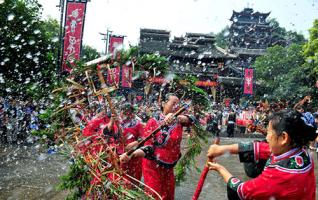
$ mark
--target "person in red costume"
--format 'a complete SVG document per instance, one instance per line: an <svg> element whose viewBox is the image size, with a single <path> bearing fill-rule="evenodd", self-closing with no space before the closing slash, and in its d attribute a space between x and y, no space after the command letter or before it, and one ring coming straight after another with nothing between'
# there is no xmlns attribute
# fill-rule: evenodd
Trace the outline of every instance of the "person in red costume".
<svg viewBox="0 0 318 200"><path fill-rule="evenodd" d="M140 140L142 136L144 128L142 123L141 122L136 116L134 112L135 112L135 108L129 103L125 103L122 107L121 116L122 121L121 122L121 126L123 129L123 133L125 145L125 149L122 149L127 151L134 147L138 144L138 140ZM141 158L135 157L137 158L133 158L127 163L123 163L121 167L127 174L133 177L138 180L141 180L142 174L142 162ZM123 153L122 151L121 154Z"/></svg>
<svg viewBox="0 0 318 200"><path fill-rule="evenodd" d="M161 196L163 200L174 200L175 180L173 169L181 156L181 152L180 148L182 137L183 127L191 124L194 120L193 116L179 115L176 120L173 117L173 113L176 112L179 106L179 101L178 97L172 94L168 94L166 97L167 101L163 103L163 112L161 112L147 122L144 133L144 137L146 137L162 123L168 124L167 126L157 133L152 139L148 140L142 148L135 151L129 156L125 153L120 158L121 162L128 162L133 157L144 157L142 164L142 170L145 184L157 192ZM151 194L152 192L146 189L147 192Z"/></svg>
<svg viewBox="0 0 318 200"><path fill-rule="evenodd" d="M270 199L293 200L315 200L316 184L314 170L314 164L312 159L305 147L308 143L316 138L316 127L307 116L295 111L289 110L285 110L273 114L269 122L266 139L268 143L240 144L226 145L222 146L212 145L207 153L210 161L208 164L209 168L218 172L227 184L228 197L230 200L239 199L247 200L251 199L266 200ZM244 182L233 176L224 166L212 161L217 157L225 153L225 152L238 153L246 160L268 159L263 172L257 177L248 181Z"/></svg>
<svg viewBox="0 0 318 200"><path fill-rule="evenodd" d="M105 139L106 144L114 149L117 155L121 155L127 150L133 147L138 144L138 140L143 132L143 126L134 114L134 107L130 104L125 104L122 106L121 119L116 118L114 115L108 116L104 115L93 120L89 122L83 130L83 136L88 137L88 142L85 143L86 147L86 151L88 150L90 154L95 155L99 152L101 148L106 148L105 144L101 143L101 138ZM134 158L128 163L121 165L122 169L129 175L133 177L138 180L141 180L142 173L141 166L141 158ZM112 179L112 174L108 177Z"/></svg>
<svg viewBox="0 0 318 200"><path fill-rule="evenodd" d="M99 138L102 137L103 137L103 131L107 125L110 121L110 116L104 113L102 115L88 122L86 126L82 131L82 134L83 136L88 138L84 144L86 147L93 146L94 146L93 149L97 151L100 147L100 145L96 145L98 142L99 144ZM83 150L87 149L86 150L89 148L82 148Z"/></svg>

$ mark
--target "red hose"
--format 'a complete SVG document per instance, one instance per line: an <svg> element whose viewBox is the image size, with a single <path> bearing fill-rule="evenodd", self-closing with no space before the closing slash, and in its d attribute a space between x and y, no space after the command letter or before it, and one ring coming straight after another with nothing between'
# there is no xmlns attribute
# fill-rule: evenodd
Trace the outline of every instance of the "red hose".
<svg viewBox="0 0 318 200"><path fill-rule="evenodd" d="M192 198L192 200L196 200L198 199L203 187L204 183L204 182L209 171L209 167L205 165L205 166L201 174L196 190ZM219 144L220 142L220 138L218 137L216 137L213 143L215 144Z"/></svg>
<svg viewBox="0 0 318 200"><path fill-rule="evenodd" d="M209 171L209 168L206 166L205 166L201 174L196 190L192 198L192 200L196 200L198 199L203 187L204 183L204 182Z"/></svg>

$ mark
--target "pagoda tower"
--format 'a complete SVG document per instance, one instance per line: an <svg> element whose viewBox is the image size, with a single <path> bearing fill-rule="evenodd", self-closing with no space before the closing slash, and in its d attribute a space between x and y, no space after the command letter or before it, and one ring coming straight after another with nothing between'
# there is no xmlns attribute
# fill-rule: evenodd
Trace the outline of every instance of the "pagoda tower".
<svg viewBox="0 0 318 200"><path fill-rule="evenodd" d="M270 23L266 20L270 13L271 12L265 13L256 12L251 8L245 8L243 11L239 12L234 11L230 19L232 23L230 27L229 34L229 49L233 52L241 56L252 57L252 58L259 55L263 55L265 53L265 49L271 45L272 33L271 35L272 29Z"/></svg>

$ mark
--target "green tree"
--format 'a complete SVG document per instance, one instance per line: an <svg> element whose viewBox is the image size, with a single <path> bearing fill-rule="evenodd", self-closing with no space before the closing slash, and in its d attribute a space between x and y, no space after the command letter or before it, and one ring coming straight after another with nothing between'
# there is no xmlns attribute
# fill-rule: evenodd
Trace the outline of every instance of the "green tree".
<svg viewBox="0 0 318 200"><path fill-rule="evenodd" d="M278 21L274 18L273 18L269 20L270 25L272 28L272 45L280 45L284 46L289 45L294 43L299 44L304 44L306 41L303 35L298 33L294 31L288 31L283 27L281 27Z"/></svg>
<svg viewBox="0 0 318 200"><path fill-rule="evenodd" d="M229 44L229 26L227 26L220 31L220 32L215 35L216 45L222 48L227 48Z"/></svg>
<svg viewBox="0 0 318 200"><path fill-rule="evenodd" d="M285 99L294 99L294 98L307 93L310 92L311 88L308 84L308 78L302 66L304 62L304 59L302 55L302 45L293 44L287 47L278 46L271 47L267 49L267 54L263 56L257 58L254 65L256 73L256 78L258 85L256 91L256 95L261 96L267 94L273 98L278 99L282 98Z"/></svg>
<svg viewBox="0 0 318 200"><path fill-rule="evenodd" d="M316 83L318 75L318 19L316 19L313 24L313 27L309 29L310 37L309 35L309 40L303 47L303 53L305 60L305 62L302 67L302 71L304 72L302 75L306 74L307 83L311 90L310 93L313 96L317 96L318 94ZM314 104L318 106L318 102L317 98L314 98Z"/></svg>
<svg viewBox="0 0 318 200"><path fill-rule="evenodd" d="M84 62L87 62L95 59L100 57L101 55L97 50L92 47L91 47L87 45L83 45L82 50L82 59L80 59Z"/></svg>
<svg viewBox="0 0 318 200"><path fill-rule="evenodd" d="M318 20L317 18L314 22L313 27L309 29L310 34L309 41L305 44L303 48L304 52L304 56L306 60L306 65L305 63L304 67L309 68L313 69L312 70L310 74L313 75L318 75Z"/></svg>
<svg viewBox="0 0 318 200"><path fill-rule="evenodd" d="M0 17L0 75L0 79L1 83L0 88L1 95L11 95L18 96L35 95L39 97L44 93L48 92L49 88L56 77L56 53L58 45L58 24L56 20L50 19L46 21L40 20L41 6L36 0L6 0L0 7L1 16Z"/></svg>

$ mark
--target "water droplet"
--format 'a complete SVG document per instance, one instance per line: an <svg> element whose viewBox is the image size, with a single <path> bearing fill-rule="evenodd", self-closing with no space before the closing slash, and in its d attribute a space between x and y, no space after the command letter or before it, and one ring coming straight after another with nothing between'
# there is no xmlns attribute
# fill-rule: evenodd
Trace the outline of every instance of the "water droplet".
<svg viewBox="0 0 318 200"><path fill-rule="evenodd" d="M34 40L30 40L28 43L30 44L28 45L32 45L36 43L35 42Z"/></svg>
<svg viewBox="0 0 318 200"><path fill-rule="evenodd" d="M18 40L20 38L21 34L18 34L14 39L14 40Z"/></svg>
<svg viewBox="0 0 318 200"><path fill-rule="evenodd" d="M40 32L40 30L36 29L35 31L34 29L34 34L39 34Z"/></svg>
<svg viewBox="0 0 318 200"><path fill-rule="evenodd" d="M5 83L3 76L1 74L0 79L0 83Z"/></svg>
<svg viewBox="0 0 318 200"><path fill-rule="evenodd" d="M32 56L30 52L28 53L27 53L26 57L30 59L32 58Z"/></svg>
<svg viewBox="0 0 318 200"><path fill-rule="evenodd" d="M30 78L29 77L25 79L27 80L23 83L28 84L30 82Z"/></svg>
<svg viewBox="0 0 318 200"><path fill-rule="evenodd" d="M10 44L10 48L16 48L18 46L15 44Z"/></svg>
<svg viewBox="0 0 318 200"><path fill-rule="evenodd" d="M9 14L7 18L8 21L12 21L14 19L15 15L13 14Z"/></svg>
<svg viewBox="0 0 318 200"><path fill-rule="evenodd" d="M34 57L33 60L35 63L39 63L39 58L38 57Z"/></svg>
<svg viewBox="0 0 318 200"><path fill-rule="evenodd" d="M58 40L58 37L54 37L53 39L52 37L52 42L58 42L59 38Z"/></svg>

